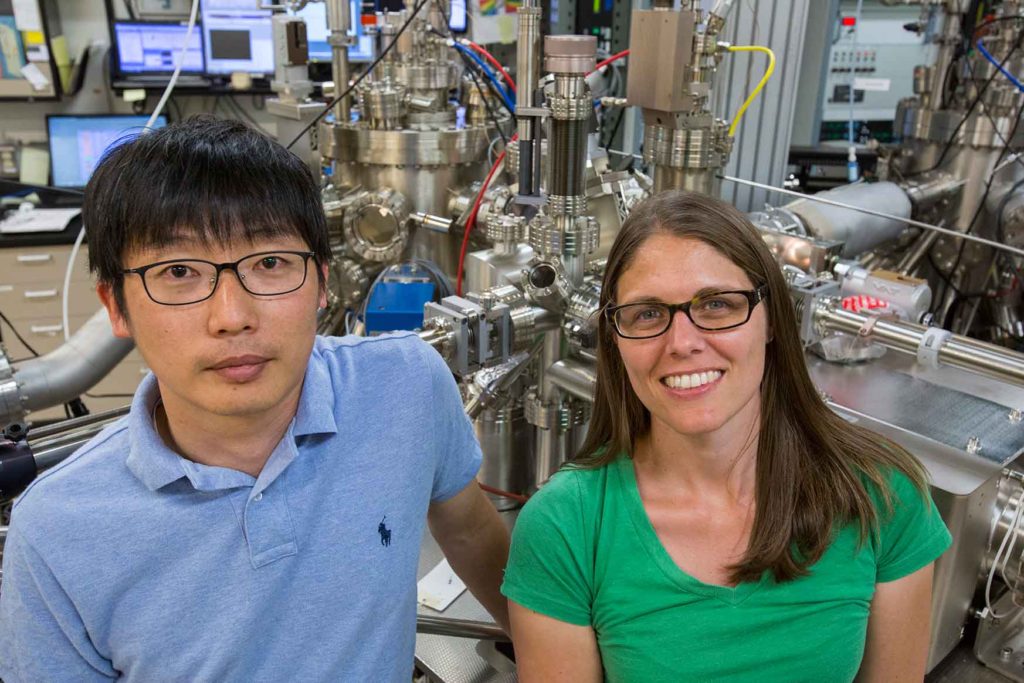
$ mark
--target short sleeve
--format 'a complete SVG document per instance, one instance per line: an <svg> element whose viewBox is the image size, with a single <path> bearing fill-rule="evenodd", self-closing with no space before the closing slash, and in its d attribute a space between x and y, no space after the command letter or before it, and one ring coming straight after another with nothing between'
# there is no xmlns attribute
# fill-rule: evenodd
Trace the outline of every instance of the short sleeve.
<svg viewBox="0 0 1024 683"><path fill-rule="evenodd" d="M894 471L889 478L892 510L887 509L881 500L876 501L879 518L878 536L876 546L877 567L876 580L883 583L897 580L922 568L937 559L951 545L951 537L928 491L924 495L904 473Z"/></svg>
<svg viewBox="0 0 1024 683"><path fill-rule="evenodd" d="M0 592L0 679L9 683L28 681L107 681L117 677L111 663L97 652L73 603L45 561L20 533L16 514L5 543L3 557L3 583Z"/></svg>
<svg viewBox="0 0 1024 683"><path fill-rule="evenodd" d="M445 501L460 492L475 478L482 461L482 453L471 422L465 412L460 392L451 372L441 356L431 346L417 340L431 384L432 402L427 407L434 425L435 467L431 497L432 503Z"/></svg>
<svg viewBox="0 0 1024 683"><path fill-rule="evenodd" d="M558 620L577 625L592 625L593 577L593 563L587 559L593 555L583 524L583 511L577 474L570 470L558 473L523 508L513 529L510 555L501 591L507 598L527 608Z"/></svg>

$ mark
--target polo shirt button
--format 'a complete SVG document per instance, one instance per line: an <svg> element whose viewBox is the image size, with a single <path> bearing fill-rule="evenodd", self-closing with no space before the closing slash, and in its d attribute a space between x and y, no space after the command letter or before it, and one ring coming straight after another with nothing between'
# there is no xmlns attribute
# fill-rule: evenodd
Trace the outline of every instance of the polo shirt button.
<svg viewBox="0 0 1024 683"><path fill-rule="evenodd" d="M254 501L258 502L262 500L263 496L263 494L262 493L258 493L254 498Z"/></svg>

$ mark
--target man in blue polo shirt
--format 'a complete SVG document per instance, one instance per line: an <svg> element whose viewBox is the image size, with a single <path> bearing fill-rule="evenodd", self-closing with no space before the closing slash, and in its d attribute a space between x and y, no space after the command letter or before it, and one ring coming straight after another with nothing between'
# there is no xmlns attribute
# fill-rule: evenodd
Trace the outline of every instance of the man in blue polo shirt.
<svg viewBox="0 0 1024 683"><path fill-rule="evenodd" d="M237 123L196 118L126 142L105 158L88 184L84 213L92 267L116 334L133 337L151 372L135 394L130 414L31 485L15 505L5 549L0 604L0 678L7 682L117 680L138 681L409 681L413 666L417 558L426 520L453 567L503 627L508 617L498 589L508 547L508 532L474 481L481 455L454 381L438 354L414 335L338 339L315 337L318 306L324 306L328 236L315 182L301 161L267 138Z"/></svg>

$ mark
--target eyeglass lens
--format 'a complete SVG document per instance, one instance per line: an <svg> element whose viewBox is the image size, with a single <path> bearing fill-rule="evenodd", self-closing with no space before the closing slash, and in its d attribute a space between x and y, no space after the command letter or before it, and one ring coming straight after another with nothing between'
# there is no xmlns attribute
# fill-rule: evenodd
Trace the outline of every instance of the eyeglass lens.
<svg viewBox="0 0 1024 683"><path fill-rule="evenodd" d="M696 326L709 330L722 329L743 324L749 318L750 302L744 293L718 293L696 298L692 301L689 311L690 318ZM659 303L638 303L623 306L615 311L615 324L621 334L632 337L656 336L664 332L671 323L672 314L668 305Z"/></svg>
<svg viewBox="0 0 1024 683"><path fill-rule="evenodd" d="M193 260L182 260L161 264L145 272L145 285L151 297L157 302L167 304L183 304L203 300L211 294L217 281L217 268L214 264ZM257 253L237 263L239 279L244 288L253 294L266 296L286 293L302 287L306 273L306 257L299 253Z"/></svg>

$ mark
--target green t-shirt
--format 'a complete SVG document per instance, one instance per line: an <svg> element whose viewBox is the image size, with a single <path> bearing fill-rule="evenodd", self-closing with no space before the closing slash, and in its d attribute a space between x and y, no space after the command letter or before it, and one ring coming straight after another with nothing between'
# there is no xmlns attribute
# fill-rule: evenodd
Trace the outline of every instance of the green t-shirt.
<svg viewBox="0 0 1024 683"><path fill-rule="evenodd" d="M950 544L951 538L931 499L925 501L909 479L895 471L890 478L893 509L890 514L874 492L880 521L878 533L858 548L858 525L846 525L807 576L780 585L767 572L760 581L730 588L702 583L681 570L659 541L639 497L632 460L622 457L600 469L560 471L525 507L517 520L502 592L518 604L567 623L594 627L607 680L633 683L737 680L795 682L853 681L863 655L870 604L876 583L897 580L933 562Z"/></svg>

